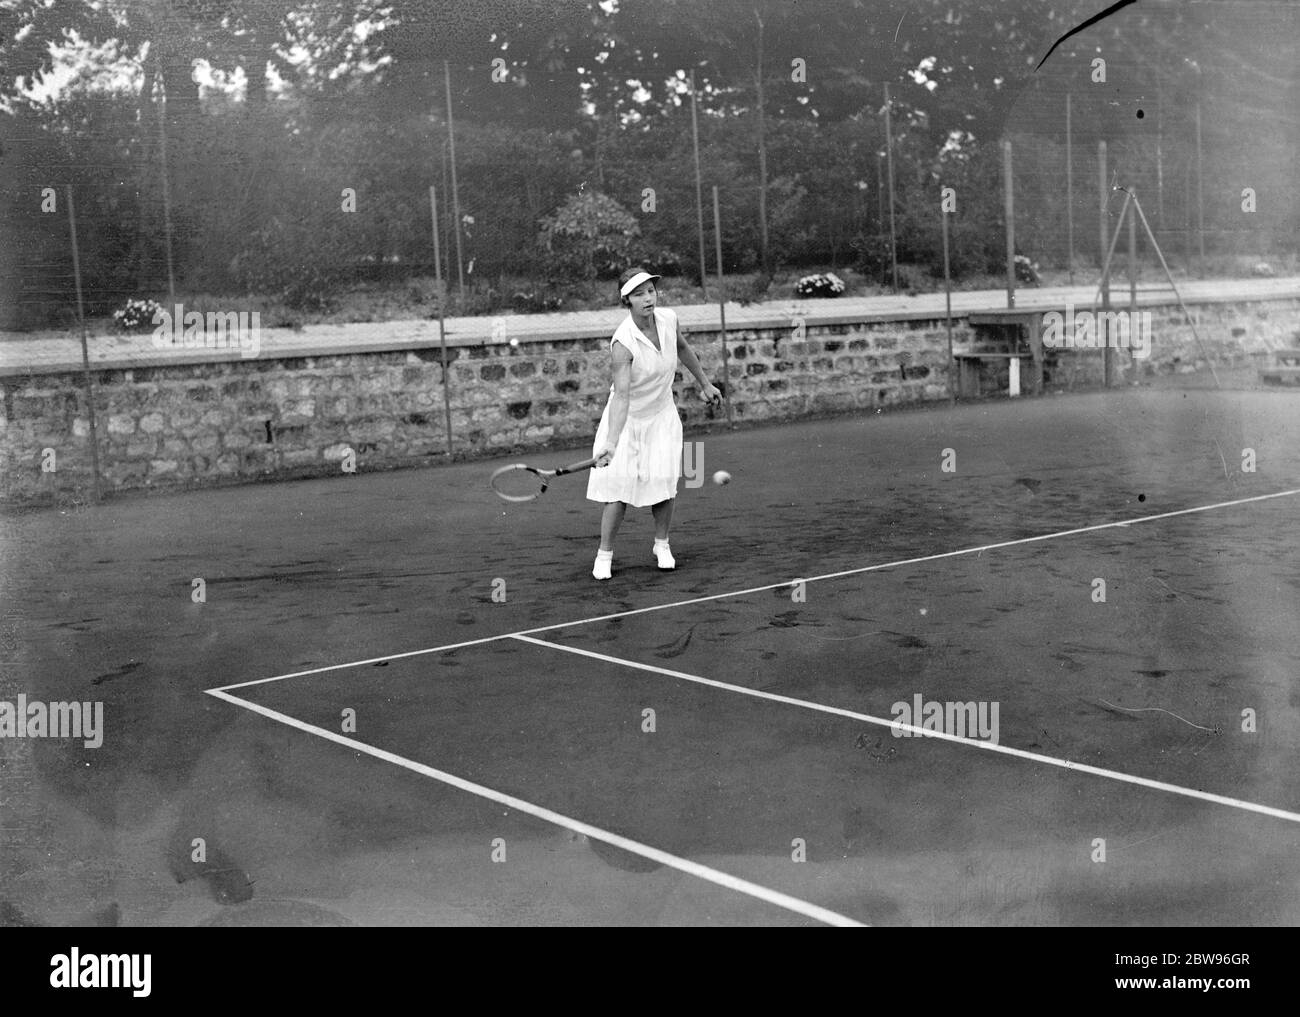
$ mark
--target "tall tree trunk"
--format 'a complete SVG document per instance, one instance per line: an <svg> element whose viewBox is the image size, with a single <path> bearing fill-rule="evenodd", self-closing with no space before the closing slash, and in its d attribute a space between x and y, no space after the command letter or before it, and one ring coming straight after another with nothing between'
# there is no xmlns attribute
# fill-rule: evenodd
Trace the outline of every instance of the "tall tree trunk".
<svg viewBox="0 0 1300 1017"><path fill-rule="evenodd" d="M151 43L142 65L142 84L139 96L138 107L142 121L147 119L152 102L153 89L157 63L155 46Z"/></svg>
<svg viewBox="0 0 1300 1017"><path fill-rule="evenodd" d="M269 56L269 47L263 45L255 36L249 48L244 67L247 83L245 102L246 112L258 117L265 111L268 101L268 87L270 83L268 76Z"/></svg>
<svg viewBox="0 0 1300 1017"><path fill-rule="evenodd" d="M158 112L153 96L157 66L155 46L151 44L142 66L143 81L138 102L141 136L141 170L137 178L137 235L133 253L133 273L137 291L142 292L151 287L154 281L146 275L146 251L149 246L149 238L159 232L156 225L148 221L146 210L155 207L155 201L146 199L147 190L157 165L155 140L157 136Z"/></svg>
<svg viewBox="0 0 1300 1017"><path fill-rule="evenodd" d="M270 71L277 43L283 39L285 14L282 5L265 0L256 5L246 5L241 19L247 34L240 57L247 79L247 88L245 102L247 111L256 118L266 111L270 99L269 90L272 83Z"/></svg>
<svg viewBox="0 0 1300 1017"><path fill-rule="evenodd" d="M166 103L167 129L171 138L187 136L190 128L197 120L200 111L198 83L194 80L192 60L183 52L159 44L157 67L164 84Z"/></svg>
<svg viewBox="0 0 1300 1017"><path fill-rule="evenodd" d="M163 89L161 126L156 115L150 128L158 134L159 199L162 203L163 223L158 235L162 237L162 252L166 262L166 278L170 292L176 274L181 273L180 254L171 229L172 219L168 193L186 194L192 160L185 156L191 137L195 136L200 110L198 85L194 78L191 50L179 28L174 25L159 25L153 34L151 52L156 47L155 76L161 78Z"/></svg>
<svg viewBox="0 0 1300 1017"><path fill-rule="evenodd" d="M767 155L765 129L764 77L763 62L763 34L764 26L759 12L755 9L755 17L759 27L756 78L757 132L760 182L759 191L760 257L763 275L770 280L772 274L769 249L767 202L768 183L767 172Z"/></svg>

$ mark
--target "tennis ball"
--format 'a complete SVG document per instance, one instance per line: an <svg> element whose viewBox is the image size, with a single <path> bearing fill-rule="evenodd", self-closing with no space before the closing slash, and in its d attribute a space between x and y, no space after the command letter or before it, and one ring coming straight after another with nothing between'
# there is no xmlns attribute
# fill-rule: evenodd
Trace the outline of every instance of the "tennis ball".
<svg viewBox="0 0 1300 1017"><path fill-rule="evenodd" d="M731 479L731 475L725 471L718 471L713 474L712 479L714 483L721 486L729 483Z"/></svg>
<svg viewBox="0 0 1300 1017"><path fill-rule="evenodd" d="M517 337L512 337L509 341L509 345L513 347L518 347L519 341Z"/></svg>

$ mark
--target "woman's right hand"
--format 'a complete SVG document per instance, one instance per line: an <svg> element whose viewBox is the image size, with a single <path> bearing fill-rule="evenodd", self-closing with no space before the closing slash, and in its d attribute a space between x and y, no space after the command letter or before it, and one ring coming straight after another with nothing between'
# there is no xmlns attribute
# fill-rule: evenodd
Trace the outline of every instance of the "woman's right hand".
<svg viewBox="0 0 1300 1017"><path fill-rule="evenodd" d="M616 451L616 447L611 445L607 445L597 454L595 468L601 468L607 466L612 460Z"/></svg>

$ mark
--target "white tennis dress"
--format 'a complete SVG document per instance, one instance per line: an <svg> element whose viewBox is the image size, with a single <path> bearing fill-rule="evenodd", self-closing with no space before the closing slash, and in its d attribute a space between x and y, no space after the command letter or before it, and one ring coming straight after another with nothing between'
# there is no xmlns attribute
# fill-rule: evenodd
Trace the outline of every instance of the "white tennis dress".
<svg viewBox="0 0 1300 1017"><path fill-rule="evenodd" d="M652 341L636 326L630 314L616 330L610 342L622 344L632 355L628 418L609 465L589 472L587 499L603 503L622 502L635 507L651 506L675 497L681 473L682 426L671 388L677 371L678 318L674 311L657 307L653 312L662 348L656 351ZM607 443L614 392L613 384L594 440L593 455L598 455Z"/></svg>

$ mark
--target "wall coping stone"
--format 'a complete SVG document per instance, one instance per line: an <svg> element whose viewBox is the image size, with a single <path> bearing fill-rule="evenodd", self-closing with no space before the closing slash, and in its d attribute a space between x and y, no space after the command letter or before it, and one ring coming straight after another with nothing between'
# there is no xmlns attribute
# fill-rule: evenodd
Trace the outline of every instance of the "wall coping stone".
<svg viewBox="0 0 1300 1017"><path fill-rule="evenodd" d="M374 353L440 349L437 319L304 326L300 329L262 328L258 358L244 358L239 351L196 348L156 349L149 333L133 335L93 335L88 338L90 366L95 371L246 361L250 363L291 358L361 355ZM790 327L793 318L803 317L806 328L946 319L943 292L918 295L783 301L743 305L729 301L725 309L728 333ZM505 345L512 337L524 344L608 338L627 312L613 306L609 310L450 318L445 321L447 349ZM0 332L0 378L80 371L82 363L79 334L75 329L40 333ZM1300 299L1300 277L1273 279L1208 280L1183 283L1179 290L1186 304L1257 303ZM1090 309L1098 291L1096 286L1017 289L1016 311L1063 311L1068 302L1077 310ZM1005 289L952 293L952 314L955 321L976 313L1006 310ZM717 304L674 306L687 331L716 333L721 329ZM1165 283L1138 288L1138 307L1178 307L1175 296ZM1112 279L1111 310L1122 310L1128 306L1128 283ZM504 323L504 338L493 329Z"/></svg>

